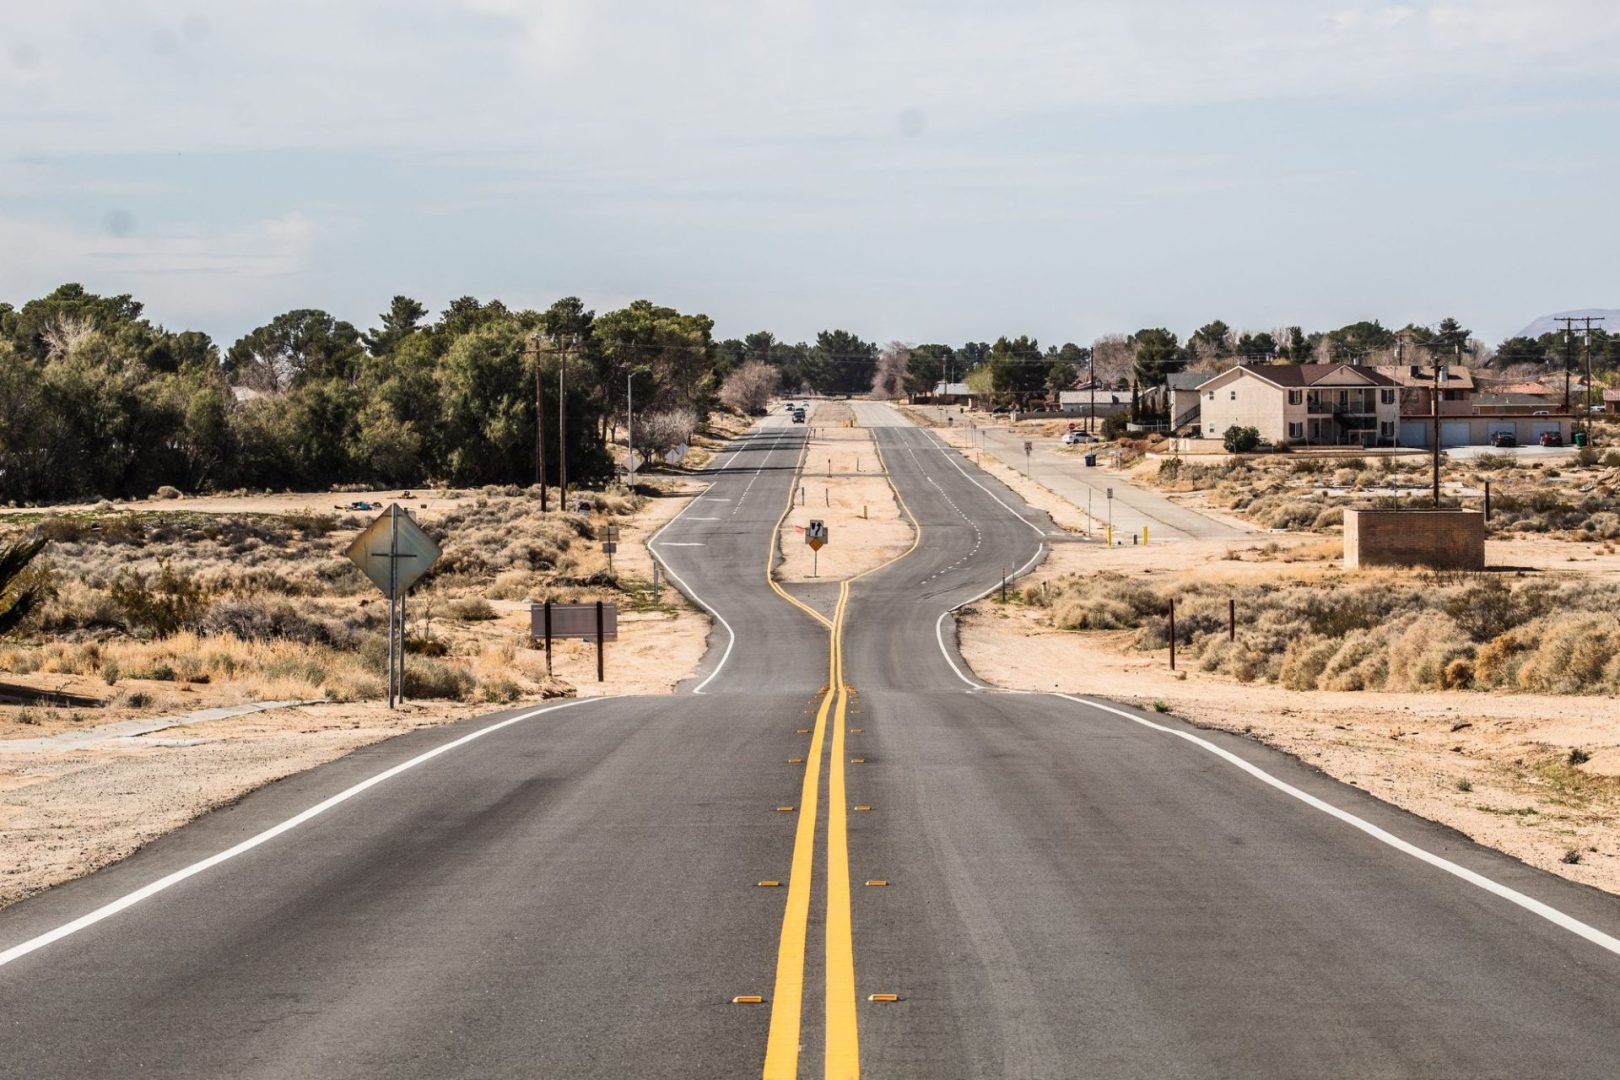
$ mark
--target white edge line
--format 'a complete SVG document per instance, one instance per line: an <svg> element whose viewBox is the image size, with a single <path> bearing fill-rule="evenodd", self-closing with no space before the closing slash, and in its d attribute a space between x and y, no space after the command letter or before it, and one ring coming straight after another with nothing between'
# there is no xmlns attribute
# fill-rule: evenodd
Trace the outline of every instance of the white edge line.
<svg viewBox="0 0 1620 1080"><path fill-rule="evenodd" d="M109 918L181 882L249 851L301 825L369 789L437 757L497 731L541 715L577 705L613 699L609 698L585 698L530 711L484 727L436 747L372 776L229 848L171 873L52 930L0 952L0 967Z"/></svg>
<svg viewBox="0 0 1620 1080"><path fill-rule="evenodd" d="M1181 738L1213 754L1275 789L1355 828L1376 840L1509 902L1620 957L1620 940L1545 903L1417 846L1360 817L1299 789L1206 739L1192 733L1163 725L1125 711L1082 698L1060 693L1053 696L1119 716L1145 727Z"/></svg>

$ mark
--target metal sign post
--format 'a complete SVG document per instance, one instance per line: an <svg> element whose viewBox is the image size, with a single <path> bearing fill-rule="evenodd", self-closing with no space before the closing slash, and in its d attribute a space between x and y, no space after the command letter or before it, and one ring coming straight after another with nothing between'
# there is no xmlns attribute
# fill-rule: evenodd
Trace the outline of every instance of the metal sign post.
<svg viewBox="0 0 1620 1080"><path fill-rule="evenodd" d="M1112 548L1112 503L1114 496L1114 490L1111 486L1106 489L1107 507L1107 535L1108 545Z"/></svg>
<svg viewBox="0 0 1620 1080"><path fill-rule="evenodd" d="M1031 440L1025 440L1023 446L1026 459L1026 478L1030 477L1030 459L1033 445Z"/></svg>
<svg viewBox="0 0 1620 1080"><path fill-rule="evenodd" d="M811 548L813 555L813 562L812 577L818 577L819 549L829 541L829 534L827 526L822 520L812 518L805 530L806 544Z"/></svg>

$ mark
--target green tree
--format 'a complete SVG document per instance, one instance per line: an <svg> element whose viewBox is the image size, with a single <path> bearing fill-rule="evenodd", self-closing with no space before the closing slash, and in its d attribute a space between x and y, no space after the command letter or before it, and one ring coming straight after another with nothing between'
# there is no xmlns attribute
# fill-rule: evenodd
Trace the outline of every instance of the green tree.
<svg viewBox="0 0 1620 1080"><path fill-rule="evenodd" d="M1260 435L1257 428L1233 425L1226 430L1223 435L1223 446L1230 453L1247 453L1256 449L1260 441Z"/></svg>
<svg viewBox="0 0 1620 1080"><path fill-rule="evenodd" d="M37 576L30 578L27 572L31 563L46 546L45 539L35 539L0 546L0 638L14 631L37 606L43 597L45 586Z"/></svg>
<svg viewBox="0 0 1620 1080"><path fill-rule="evenodd" d="M1163 328L1140 329L1133 337L1135 379L1138 385L1145 387L1164 385L1170 374L1183 369L1184 359L1179 349L1177 335Z"/></svg>
<svg viewBox="0 0 1620 1080"><path fill-rule="evenodd" d="M962 373L957 366L954 349L944 344L930 343L912 347L907 362L904 380L904 392L912 398L933 393L936 386L943 381L960 381Z"/></svg>
<svg viewBox="0 0 1620 1080"><path fill-rule="evenodd" d="M318 309L298 309L283 314L243 336L226 353L223 366L233 382L264 393L282 393L310 381L337 379L352 383L358 379L363 351L360 334L352 325Z"/></svg>
<svg viewBox="0 0 1620 1080"><path fill-rule="evenodd" d="M1494 364L1500 367L1522 364L1544 365L1547 361L1547 353L1543 345L1535 339L1522 336L1515 336L1504 340L1495 353Z"/></svg>
<svg viewBox="0 0 1620 1080"><path fill-rule="evenodd" d="M1014 400L1022 409L1031 397L1040 394L1045 384L1047 372L1047 363L1035 339L1022 335L1014 339L999 337L984 358L992 373L992 384L999 400Z"/></svg>
<svg viewBox="0 0 1620 1080"><path fill-rule="evenodd" d="M1278 351L1278 345L1273 334L1262 332L1257 334L1243 333L1237 340L1235 350L1237 355L1246 360L1274 360Z"/></svg>
<svg viewBox="0 0 1620 1080"><path fill-rule="evenodd" d="M1190 343L1195 347L1201 357L1225 358L1232 353L1231 329L1225 322L1217 319L1201 327L1193 333Z"/></svg>
<svg viewBox="0 0 1620 1080"><path fill-rule="evenodd" d="M813 389L824 393L851 394L865 393L870 389L876 365L878 347L845 330L825 330L818 333L811 357L815 372L821 381L820 385L813 385Z"/></svg>
<svg viewBox="0 0 1620 1080"><path fill-rule="evenodd" d="M428 309L416 300L403 295L395 295L392 300L389 311L380 315L382 326L361 336L367 350L375 357L389 357L407 337L416 332L422 319L428 314Z"/></svg>
<svg viewBox="0 0 1620 1080"><path fill-rule="evenodd" d="M1289 326L1287 330L1287 343L1284 348L1288 359L1295 364L1303 364L1310 361L1314 353L1314 342L1306 336L1300 326Z"/></svg>

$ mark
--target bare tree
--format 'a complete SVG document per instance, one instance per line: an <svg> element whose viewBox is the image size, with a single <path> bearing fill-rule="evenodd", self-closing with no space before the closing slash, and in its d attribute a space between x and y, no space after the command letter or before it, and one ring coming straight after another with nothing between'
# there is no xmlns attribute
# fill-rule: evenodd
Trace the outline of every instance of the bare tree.
<svg viewBox="0 0 1620 1080"><path fill-rule="evenodd" d="M60 314L48 322L42 329L41 335L47 347L47 358L53 360L64 359L79 345L96 333L97 328L94 319L88 315Z"/></svg>
<svg viewBox="0 0 1620 1080"><path fill-rule="evenodd" d="M911 354L909 346L897 341L890 341L879 353L871 387L873 396L879 399L892 400L904 395L905 378Z"/></svg>
<svg viewBox="0 0 1620 1080"><path fill-rule="evenodd" d="M719 395L722 403L751 415L761 415L766 411L771 397L776 391L780 382L780 371L768 364L757 361L749 361L737 368L725 379Z"/></svg>
<svg viewBox="0 0 1620 1080"><path fill-rule="evenodd" d="M1098 339L1093 346L1092 371L1100 386L1121 387L1128 385L1135 365L1135 345L1126 335L1110 334Z"/></svg>
<svg viewBox="0 0 1620 1080"><path fill-rule="evenodd" d="M697 427L697 416L693 410L677 408L665 411L651 412L638 417L636 427L636 442L638 447L658 456L664 456L679 446L689 443Z"/></svg>

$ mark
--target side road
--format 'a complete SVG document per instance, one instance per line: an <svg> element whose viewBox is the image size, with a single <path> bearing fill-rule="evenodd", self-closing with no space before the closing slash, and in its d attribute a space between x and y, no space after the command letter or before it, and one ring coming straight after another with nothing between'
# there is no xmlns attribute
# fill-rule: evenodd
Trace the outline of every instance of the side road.
<svg viewBox="0 0 1620 1080"><path fill-rule="evenodd" d="M1100 467L1084 466L1084 447L1062 448L1056 437L1035 435L984 423L982 419L943 406L908 406L904 411L933 426L942 437L959 448L975 450L1047 489L1092 518L1096 535L1102 535L1111 520L1116 540L1128 544L1146 528L1149 540L1214 540L1241 539L1254 531L1189 509L1152 490L1137 486L1122 474ZM1023 449L1026 441L1032 445L1027 459Z"/></svg>

